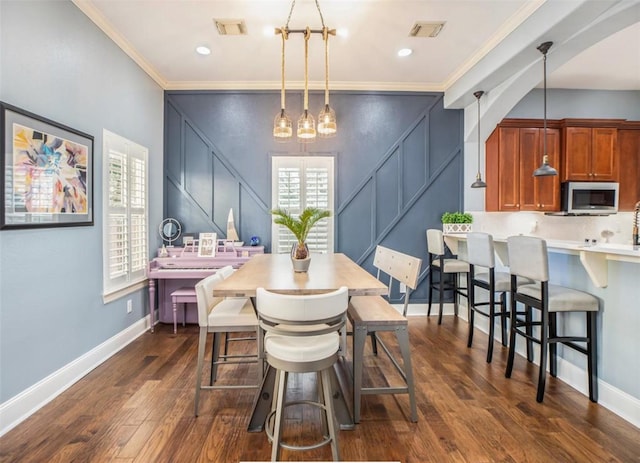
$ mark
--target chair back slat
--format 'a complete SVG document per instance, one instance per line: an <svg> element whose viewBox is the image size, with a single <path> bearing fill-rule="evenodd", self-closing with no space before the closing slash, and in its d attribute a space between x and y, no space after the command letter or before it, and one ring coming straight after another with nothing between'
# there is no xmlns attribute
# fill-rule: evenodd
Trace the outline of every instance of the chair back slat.
<svg viewBox="0 0 640 463"><path fill-rule="evenodd" d="M374 266L394 279L404 284L414 290L417 286L422 260L418 258L381 246L377 246L374 258Z"/></svg>
<svg viewBox="0 0 640 463"><path fill-rule="evenodd" d="M467 260L470 264L478 266L485 267L490 269L495 267L495 258L493 238L490 234L478 232L472 232L467 234L466 238L467 242Z"/></svg>
<svg viewBox="0 0 640 463"><path fill-rule="evenodd" d="M442 230L436 229L427 229L426 234L428 252L437 256L444 255L445 251L443 234Z"/></svg>
<svg viewBox="0 0 640 463"><path fill-rule="evenodd" d="M526 277L538 281L549 281L548 258L547 245L545 240L539 238L527 236L511 236L507 240L510 270L511 274Z"/></svg>
<svg viewBox="0 0 640 463"><path fill-rule="evenodd" d="M344 315L348 306L348 287L342 287L337 290L328 293L307 295L294 295L274 293L258 287L256 293L256 302L257 310L260 316L279 323L296 322L308 324L313 323L321 323Z"/></svg>
<svg viewBox="0 0 640 463"><path fill-rule="evenodd" d="M212 308L222 300L223 298L213 296L213 290L216 285L223 280L222 274L216 273L203 279L195 285L198 311L198 320L199 326L204 327L208 325L208 316Z"/></svg>

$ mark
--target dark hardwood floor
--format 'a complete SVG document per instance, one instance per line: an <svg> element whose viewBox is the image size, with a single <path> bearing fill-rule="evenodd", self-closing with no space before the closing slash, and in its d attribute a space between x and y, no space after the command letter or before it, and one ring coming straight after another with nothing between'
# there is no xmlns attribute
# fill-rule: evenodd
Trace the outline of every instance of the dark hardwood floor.
<svg viewBox="0 0 640 463"><path fill-rule="evenodd" d="M467 323L448 316L439 327L436 318L414 317L409 324L417 392L419 423L408 422L408 396L364 396L362 422L350 431L340 431L339 440L343 461L463 462L640 462L640 430L560 381L549 377L544 404L535 403L535 368L518 356L511 380L504 377L507 350L496 342L493 364L485 364L486 335L477 331L472 350L466 347ZM271 448L264 433L246 432L254 391L203 391L199 418L194 417L193 408L197 326L180 327L176 336L169 325L160 325L154 334L146 333L0 439L0 462L214 462L269 461ZM318 429L319 416L315 410L296 406L288 407L285 438L295 443ZM283 460L306 461L331 460L331 453L327 447L303 453L283 451ZM250 380L255 377L254 365L224 367L220 381ZM378 359L368 354L365 381L381 381L381 373L391 368L382 354ZM308 396L313 390L313 376L300 376L288 389L296 396ZM393 338L382 336L393 347Z"/></svg>

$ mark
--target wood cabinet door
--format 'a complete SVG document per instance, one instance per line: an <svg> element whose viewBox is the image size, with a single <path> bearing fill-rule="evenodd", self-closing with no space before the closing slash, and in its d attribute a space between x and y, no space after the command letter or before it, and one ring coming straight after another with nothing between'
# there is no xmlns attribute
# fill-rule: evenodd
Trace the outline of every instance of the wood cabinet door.
<svg viewBox="0 0 640 463"><path fill-rule="evenodd" d="M564 129L563 172L563 181L571 180L572 181L587 181L592 180L591 173L591 158L592 136L592 129L587 127L567 127Z"/></svg>
<svg viewBox="0 0 640 463"><path fill-rule="evenodd" d="M519 179L520 175L519 158L519 128L500 128L499 145L500 160L499 161L499 206L501 211L515 211L519 210Z"/></svg>
<svg viewBox="0 0 640 463"><path fill-rule="evenodd" d="M535 189L535 198L536 210L548 212L551 211L558 211L561 209L560 196L560 175L554 176L534 177ZM559 129L547 129L547 153L549 157L549 164L556 169L560 168L560 133ZM544 150L543 129L537 129L540 131L539 144L541 154Z"/></svg>
<svg viewBox="0 0 640 463"><path fill-rule="evenodd" d="M541 164L543 155L541 140L540 141L542 130L537 128L519 128L519 146L520 162L519 175L520 179L519 192L519 198L520 210L537 210L536 186L535 177L533 177L533 171Z"/></svg>
<svg viewBox="0 0 640 463"><path fill-rule="evenodd" d="M619 211L633 211L637 201L640 201L640 129L630 130L618 130L619 164Z"/></svg>
<svg viewBox="0 0 640 463"><path fill-rule="evenodd" d="M592 164L591 173L591 180L598 181L618 181L618 169L617 128L592 128L592 141L591 160Z"/></svg>

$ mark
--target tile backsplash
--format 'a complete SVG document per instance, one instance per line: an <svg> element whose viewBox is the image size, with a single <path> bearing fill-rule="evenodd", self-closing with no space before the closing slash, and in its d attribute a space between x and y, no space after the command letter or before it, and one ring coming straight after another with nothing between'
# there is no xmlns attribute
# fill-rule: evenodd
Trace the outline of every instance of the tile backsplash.
<svg viewBox="0 0 640 463"><path fill-rule="evenodd" d="M632 230L633 212L624 212L606 216L554 216L536 212L471 212L474 218L473 230L490 233L497 237L505 237L518 234L537 236L542 238L582 242L586 239L621 244L632 244Z"/></svg>

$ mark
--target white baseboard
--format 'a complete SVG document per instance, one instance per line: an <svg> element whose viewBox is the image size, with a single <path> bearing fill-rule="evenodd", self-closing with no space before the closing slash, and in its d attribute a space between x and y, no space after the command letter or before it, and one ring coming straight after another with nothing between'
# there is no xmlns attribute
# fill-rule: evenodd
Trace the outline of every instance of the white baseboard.
<svg viewBox="0 0 640 463"><path fill-rule="evenodd" d="M5 434L59 395L88 373L148 330L150 321L148 315L83 355L58 370L0 405L0 436Z"/></svg>

